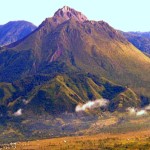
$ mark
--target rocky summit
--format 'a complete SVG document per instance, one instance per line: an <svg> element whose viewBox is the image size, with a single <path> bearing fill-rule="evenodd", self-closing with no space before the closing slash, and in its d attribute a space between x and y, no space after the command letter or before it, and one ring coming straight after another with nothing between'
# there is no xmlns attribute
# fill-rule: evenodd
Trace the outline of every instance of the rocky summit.
<svg viewBox="0 0 150 150"><path fill-rule="evenodd" d="M80 22L84 22L84 21L88 20L87 17L80 12L77 11L67 6L62 7L64 8L58 10L54 15L54 18L58 18L58 22L60 18L62 18L66 20L68 20L72 18L73 18L78 21Z"/></svg>

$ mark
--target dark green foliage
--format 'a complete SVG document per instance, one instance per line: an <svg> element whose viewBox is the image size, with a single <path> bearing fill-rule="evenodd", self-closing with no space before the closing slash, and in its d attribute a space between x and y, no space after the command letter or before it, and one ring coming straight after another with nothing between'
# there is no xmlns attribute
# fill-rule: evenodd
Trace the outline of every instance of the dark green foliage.
<svg viewBox="0 0 150 150"><path fill-rule="evenodd" d="M0 77L0 81L12 81L16 80L22 76L27 72L29 72L32 68L33 70L32 66L33 62L32 58L31 51L27 50L29 51L23 51L18 53L18 52L7 50L9 51L7 51L0 53L0 57L2 57L1 61L0 62L1 68L0 72L1 76Z"/></svg>
<svg viewBox="0 0 150 150"><path fill-rule="evenodd" d="M108 82L107 81L104 85L104 86L106 90L102 92L101 96L102 94L102 98L103 97L107 99L112 99L116 97L116 95L126 90L125 89L125 88L121 86L117 86L112 84Z"/></svg>
<svg viewBox="0 0 150 150"><path fill-rule="evenodd" d="M148 97L142 96L140 97L141 99L141 107L143 107L150 104L150 98Z"/></svg>
<svg viewBox="0 0 150 150"><path fill-rule="evenodd" d="M7 107L3 105L0 105L0 116L2 117L3 116L7 116Z"/></svg>
<svg viewBox="0 0 150 150"><path fill-rule="evenodd" d="M4 96L4 90L2 89L0 89L0 98L1 100Z"/></svg>

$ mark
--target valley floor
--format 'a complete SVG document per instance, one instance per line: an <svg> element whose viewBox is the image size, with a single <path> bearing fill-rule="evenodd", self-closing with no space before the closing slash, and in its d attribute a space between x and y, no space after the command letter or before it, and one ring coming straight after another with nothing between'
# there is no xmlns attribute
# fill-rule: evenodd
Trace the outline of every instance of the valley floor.
<svg viewBox="0 0 150 150"><path fill-rule="evenodd" d="M150 130L146 130L144 131L140 131L132 132L117 134L107 134L107 133L89 136L68 137L57 138L51 139L40 140L23 142L11 143L11 145L6 145L1 149L6 149L25 150L114 150L112 149L119 150L137 150L141 149L142 150L146 150L150 149Z"/></svg>

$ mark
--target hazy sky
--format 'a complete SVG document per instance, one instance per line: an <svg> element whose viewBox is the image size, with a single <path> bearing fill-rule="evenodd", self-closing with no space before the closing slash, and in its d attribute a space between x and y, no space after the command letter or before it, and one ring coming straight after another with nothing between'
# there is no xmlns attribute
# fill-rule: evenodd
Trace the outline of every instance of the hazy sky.
<svg viewBox="0 0 150 150"><path fill-rule="evenodd" d="M117 29L119 29L125 31L150 31L150 0L0 0L0 25L4 24L9 21L18 20L24 20L29 21L35 24L35 25L39 25L45 18L53 16L54 12L65 5L69 6L77 10L82 12L84 14L91 20L103 20L107 22L112 26Z"/></svg>

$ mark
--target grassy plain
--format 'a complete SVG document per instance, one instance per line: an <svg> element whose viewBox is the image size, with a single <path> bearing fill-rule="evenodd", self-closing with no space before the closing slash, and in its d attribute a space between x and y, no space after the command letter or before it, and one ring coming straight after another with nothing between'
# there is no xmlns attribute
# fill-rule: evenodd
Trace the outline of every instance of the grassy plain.
<svg viewBox="0 0 150 150"><path fill-rule="evenodd" d="M112 149L119 150L146 150L150 149L150 130L146 130L144 131L139 131L126 133L116 134L110 134L106 133L89 136L80 136L55 138L51 139L39 140L34 141L20 142L16 143L16 145L12 144L12 146L4 146L3 149L5 149L9 147L9 149L24 150L114 150Z"/></svg>

